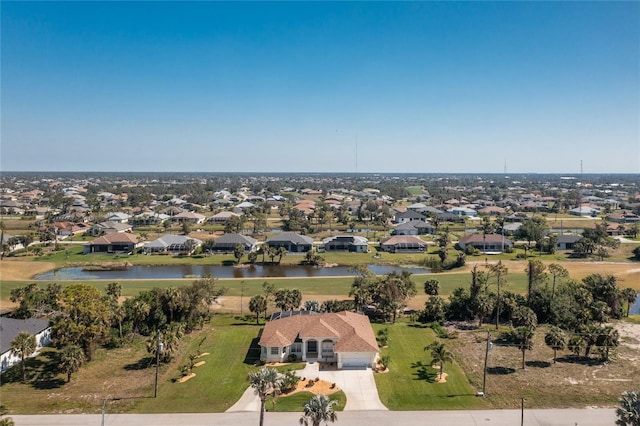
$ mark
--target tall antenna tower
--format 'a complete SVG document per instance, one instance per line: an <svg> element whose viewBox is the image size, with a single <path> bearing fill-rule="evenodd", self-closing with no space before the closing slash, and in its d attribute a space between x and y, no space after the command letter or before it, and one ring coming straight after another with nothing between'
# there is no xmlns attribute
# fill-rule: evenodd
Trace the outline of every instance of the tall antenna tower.
<svg viewBox="0 0 640 426"><path fill-rule="evenodd" d="M506 177L507 171L507 161L505 157L504 162L504 174Z"/></svg>
<svg viewBox="0 0 640 426"><path fill-rule="evenodd" d="M358 173L358 135L356 135L355 152L355 172Z"/></svg>

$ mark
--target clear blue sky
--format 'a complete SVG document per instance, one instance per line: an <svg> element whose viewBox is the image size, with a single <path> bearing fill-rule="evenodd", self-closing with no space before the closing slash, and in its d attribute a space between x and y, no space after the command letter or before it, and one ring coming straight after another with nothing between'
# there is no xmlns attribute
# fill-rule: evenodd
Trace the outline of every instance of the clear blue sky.
<svg viewBox="0 0 640 426"><path fill-rule="evenodd" d="M104 171L353 172L361 172L502 172L506 160L508 172L579 173L582 159L585 172L639 173L640 165L640 2L357 2L353 3L143 2L1 2L2 59L1 78L1 170Z"/></svg>

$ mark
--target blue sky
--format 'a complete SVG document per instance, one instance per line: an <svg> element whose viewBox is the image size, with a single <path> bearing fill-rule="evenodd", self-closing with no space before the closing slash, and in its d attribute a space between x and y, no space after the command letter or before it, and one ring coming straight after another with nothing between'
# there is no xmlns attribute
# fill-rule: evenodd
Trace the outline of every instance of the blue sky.
<svg viewBox="0 0 640 426"><path fill-rule="evenodd" d="M5 2L1 2L1 170L38 171L355 172L502 172L506 160L508 172L579 173L582 159L585 172L639 173L640 169L640 2L229 2Z"/></svg>

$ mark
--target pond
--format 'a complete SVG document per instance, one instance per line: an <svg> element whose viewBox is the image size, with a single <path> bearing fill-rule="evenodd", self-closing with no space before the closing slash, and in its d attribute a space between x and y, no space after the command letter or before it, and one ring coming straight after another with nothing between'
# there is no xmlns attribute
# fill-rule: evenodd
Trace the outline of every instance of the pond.
<svg viewBox="0 0 640 426"><path fill-rule="evenodd" d="M629 312L631 315L636 314L640 314L640 294L639 294L635 302L630 308L630 312Z"/></svg>
<svg viewBox="0 0 640 426"><path fill-rule="evenodd" d="M240 278L313 277L356 276L349 266L322 267L295 265L256 265L238 268L231 266L209 265L168 265L166 266L133 266L125 270L111 270L103 271L85 270L81 267L64 268L40 274L34 277L37 280L94 280L98 279L111 280L150 279L175 279L200 277L209 274L218 278ZM430 269L415 267L407 267L376 265L366 265L375 275L382 275L394 272L408 271L413 274L428 274Z"/></svg>

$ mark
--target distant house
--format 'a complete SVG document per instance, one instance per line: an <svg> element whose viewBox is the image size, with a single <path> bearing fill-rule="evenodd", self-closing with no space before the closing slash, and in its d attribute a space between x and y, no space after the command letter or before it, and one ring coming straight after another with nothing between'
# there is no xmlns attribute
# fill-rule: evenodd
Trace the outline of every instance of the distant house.
<svg viewBox="0 0 640 426"><path fill-rule="evenodd" d="M471 234L464 237L458 241L458 244L461 249L465 250L467 246L471 246L485 253L499 253L503 251L503 248L509 248L513 247L513 242L499 234Z"/></svg>
<svg viewBox="0 0 640 426"><path fill-rule="evenodd" d="M284 247L290 253L303 253L312 250L313 246L313 239L310 237L291 232L283 232L272 237L266 240L267 245L275 248Z"/></svg>
<svg viewBox="0 0 640 426"><path fill-rule="evenodd" d="M446 211L460 217L474 217L478 216L478 212L477 211L470 208L464 207L454 207L449 209Z"/></svg>
<svg viewBox="0 0 640 426"><path fill-rule="evenodd" d="M420 253L425 252L427 245L424 241L417 237L410 235L398 235L384 238L380 242L380 247L383 251L395 253Z"/></svg>
<svg viewBox="0 0 640 426"><path fill-rule="evenodd" d="M120 212L115 212L107 216L107 221L110 221L116 223L127 223L130 217L130 215L126 213Z"/></svg>
<svg viewBox="0 0 640 426"><path fill-rule="evenodd" d="M109 233L120 232L131 232L133 228L131 224L125 223L121 223L109 221L105 221L94 225L88 230L88 234L96 236Z"/></svg>
<svg viewBox="0 0 640 426"><path fill-rule="evenodd" d="M170 218L170 216L165 214L152 212L144 212L135 216L128 221L136 225L155 225L160 224L166 220Z"/></svg>
<svg viewBox="0 0 640 426"><path fill-rule="evenodd" d="M583 237L579 235L570 235L561 235L557 236L556 245L556 250L573 250L576 243L582 239Z"/></svg>
<svg viewBox="0 0 640 426"><path fill-rule="evenodd" d="M177 222L183 223L183 222L195 224L199 224L204 222L206 218L205 216L201 214L188 211L184 211L170 217L172 221Z"/></svg>
<svg viewBox="0 0 640 426"><path fill-rule="evenodd" d="M225 223L229 221L232 217L239 217L240 215L234 212L226 211L222 211L212 216L207 219L208 222L219 223Z"/></svg>
<svg viewBox="0 0 640 426"><path fill-rule="evenodd" d="M233 253L237 244L243 245L246 253L248 253L257 250L257 240L251 237L235 233L228 233L216 238L213 245L210 250L214 252L225 253Z"/></svg>
<svg viewBox="0 0 640 426"><path fill-rule="evenodd" d="M570 214L579 216L588 217L593 217L597 216L600 212L600 210L599 209L588 206L580 206L569 211Z"/></svg>
<svg viewBox="0 0 640 426"><path fill-rule="evenodd" d="M326 251L341 251L363 253L368 252L368 241L366 238L358 236L343 235L339 235L323 239L322 248Z"/></svg>
<svg viewBox="0 0 640 426"><path fill-rule="evenodd" d="M434 230L433 226L428 222L420 220L411 220L411 221L399 224L392 231L392 235L415 235L432 234Z"/></svg>
<svg viewBox="0 0 640 426"><path fill-rule="evenodd" d="M413 210L407 210L403 212L397 212L394 216L393 223L405 223L416 220L423 221L423 222L427 220L426 216L420 213Z"/></svg>
<svg viewBox="0 0 640 426"><path fill-rule="evenodd" d="M110 254L125 253L129 253L133 252L135 248L139 246L138 239L136 235L129 233L110 233L92 240L89 244L84 246L84 254L95 253L105 253Z"/></svg>
<svg viewBox="0 0 640 426"><path fill-rule="evenodd" d="M36 354L43 347L51 343L51 328L48 320L37 319L33 318L29 319L16 319L4 317L0 317L0 372L4 372L16 363L20 362L20 358L11 354L11 343L16 338L19 333L24 331L35 336L36 342L36 351L32 356Z"/></svg>
<svg viewBox="0 0 640 426"><path fill-rule="evenodd" d="M290 354L296 355L300 360L305 361L335 362L338 369L349 368L373 368L379 353L379 348L368 317L357 313L344 311L337 313L311 314L305 315L292 315L269 321L265 326L260 336L261 357L269 362L284 362Z"/></svg>
<svg viewBox="0 0 640 426"><path fill-rule="evenodd" d="M190 254L198 247L202 245L202 241L201 240L181 235L166 235L147 243L143 247L143 251L148 254L159 253Z"/></svg>

